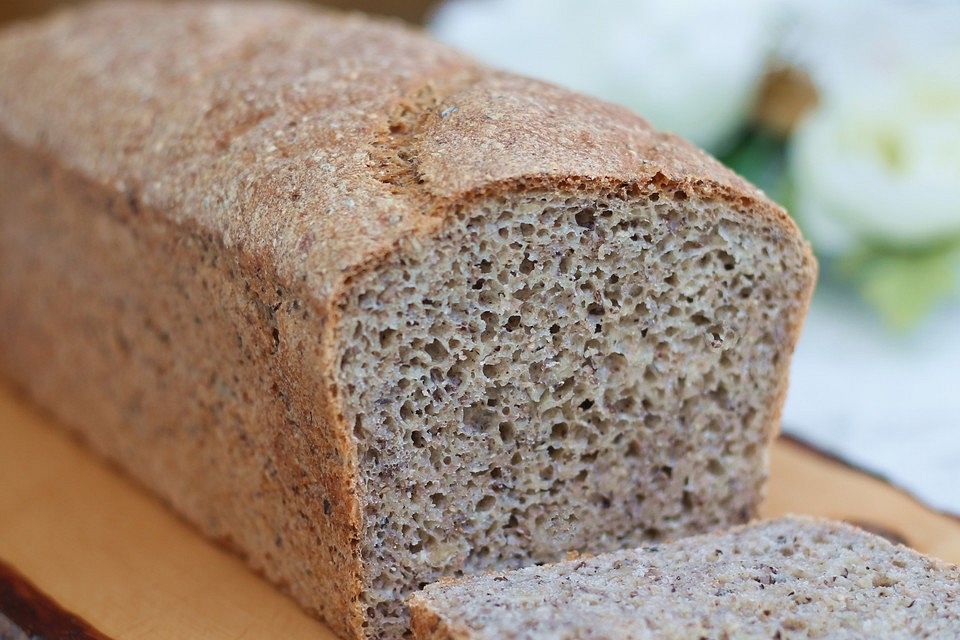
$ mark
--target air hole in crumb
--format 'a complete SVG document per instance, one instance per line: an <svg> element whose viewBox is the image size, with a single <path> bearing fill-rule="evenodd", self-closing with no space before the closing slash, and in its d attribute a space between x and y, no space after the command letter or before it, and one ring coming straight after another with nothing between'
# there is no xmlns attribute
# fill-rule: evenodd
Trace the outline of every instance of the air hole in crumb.
<svg viewBox="0 0 960 640"><path fill-rule="evenodd" d="M573 378L568 378L557 387L554 394L558 397L562 396L572 389L575 383Z"/></svg>
<svg viewBox="0 0 960 640"><path fill-rule="evenodd" d="M463 410L463 424L466 431L477 433L483 432L490 428L495 416L494 412L479 402L471 405Z"/></svg>
<svg viewBox="0 0 960 640"><path fill-rule="evenodd" d="M735 259L732 255L725 251L722 250L717 252L717 256L726 271L730 271L734 269L735 265Z"/></svg>
<svg viewBox="0 0 960 640"><path fill-rule="evenodd" d="M435 361L440 361L448 355L448 351L439 340L435 339L427 345L426 344L425 350L430 357Z"/></svg>
<svg viewBox="0 0 960 640"><path fill-rule="evenodd" d="M602 304L595 303L591 303L587 308L588 314L596 316L602 316L605 314L605 310Z"/></svg>
<svg viewBox="0 0 960 640"><path fill-rule="evenodd" d="M581 227L589 229L593 229L595 225L595 212L591 209L586 209L577 213L575 216L576 223Z"/></svg>
<svg viewBox="0 0 960 640"><path fill-rule="evenodd" d="M496 501L496 496L487 495L482 498L477 502L476 507L476 511L481 512L490 510L494 505Z"/></svg>
<svg viewBox="0 0 960 640"><path fill-rule="evenodd" d="M610 498L607 496L599 493L595 493L590 499L591 503L603 509L608 509L612 505Z"/></svg>
<svg viewBox="0 0 960 640"><path fill-rule="evenodd" d="M483 365L482 365L481 369L484 376L491 378L497 378L501 370L500 365L493 363L488 363Z"/></svg>

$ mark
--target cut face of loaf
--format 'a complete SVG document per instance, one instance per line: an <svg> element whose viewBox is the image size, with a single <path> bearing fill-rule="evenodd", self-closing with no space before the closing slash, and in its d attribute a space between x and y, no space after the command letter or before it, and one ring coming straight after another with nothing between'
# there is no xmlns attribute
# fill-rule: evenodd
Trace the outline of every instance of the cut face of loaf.
<svg viewBox="0 0 960 640"><path fill-rule="evenodd" d="M815 268L809 249L784 211L708 156L621 108L539 82L488 69L415 32L390 24L275 2L136 3L102 2L0 31L0 371L104 455L152 490L207 535L230 546L344 637L398 638L408 629L403 597L439 577L556 559L569 550L602 551L740 522L752 515L762 495L767 444L776 430L790 356L812 291Z"/></svg>
<svg viewBox="0 0 960 640"><path fill-rule="evenodd" d="M416 640L525 640L617 638L627 640L685 640L692 638L767 639L771 638L894 639L960 637L960 569L841 523L790 517L672 543L543 566L431 585L410 599Z"/></svg>
<svg viewBox="0 0 960 640"><path fill-rule="evenodd" d="M554 192L488 200L465 210L440 235L401 251L351 287L342 322L339 367L342 382L352 399L345 412L357 442L364 533L362 546L370 616L402 627L406 620L399 598L413 586L449 575L554 560L562 550L604 551L693 533L747 520L762 497L766 451L782 392L782 365L790 335L784 320L803 296L803 257L793 252L777 228L758 224L720 204L658 192L632 198Z"/></svg>

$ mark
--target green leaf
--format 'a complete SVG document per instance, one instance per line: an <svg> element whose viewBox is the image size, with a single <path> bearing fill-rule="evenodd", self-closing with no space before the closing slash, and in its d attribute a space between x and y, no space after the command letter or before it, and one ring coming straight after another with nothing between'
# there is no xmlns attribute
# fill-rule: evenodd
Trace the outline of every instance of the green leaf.
<svg viewBox="0 0 960 640"><path fill-rule="evenodd" d="M957 292L957 265L960 255L957 246L928 252L903 252L895 253L866 250L843 261L840 266L841 270L853 279L865 301L875 309L887 325L896 330L905 331L915 327L937 304Z"/></svg>
<svg viewBox="0 0 960 640"><path fill-rule="evenodd" d="M960 268L960 237L952 236L921 247L912 247L894 244L877 239L866 239L860 249L853 254L830 260L822 256L824 266L830 265L829 271L856 288L859 294L880 316L889 327L899 331L906 331L916 326L943 300L960 292L957 281ZM786 168L787 156L785 140L769 132L754 127L746 129L732 151L719 157L726 165L758 186L790 211L796 196L794 185Z"/></svg>
<svg viewBox="0 0 960 640"><path fill-rule="evenodd" d="M782 138L758 129L750 129L730 152L720 157L720 160L732 169L774 197L781 183L785 170L785 142Z"/></svg>

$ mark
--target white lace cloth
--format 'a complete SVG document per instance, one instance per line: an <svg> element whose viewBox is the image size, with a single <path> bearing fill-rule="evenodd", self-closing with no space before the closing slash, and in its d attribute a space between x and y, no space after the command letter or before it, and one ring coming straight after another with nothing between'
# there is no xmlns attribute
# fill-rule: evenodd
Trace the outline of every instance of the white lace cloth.
<svg viewBox="0 0 960 640"><path fill-rule="evenodd" d="M934 508L960 514L960 304L939 314L910 336L894 336L857 305L828 292L816 298L793 361L791 383L783 419L784 430L858 465L882 475Z"/></svg>

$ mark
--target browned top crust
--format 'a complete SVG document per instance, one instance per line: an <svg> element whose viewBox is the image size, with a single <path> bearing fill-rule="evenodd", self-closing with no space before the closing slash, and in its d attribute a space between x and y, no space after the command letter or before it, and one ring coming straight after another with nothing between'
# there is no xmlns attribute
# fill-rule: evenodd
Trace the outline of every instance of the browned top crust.
<svg viewBox="0 0 960 640"><path fill-rule="evenodd" d="M339 290L343 277L387 251L406 235L434 230L448 212L473 197L518 188L572 188L634 193L657 186L725 200L738 209L776 221L790 235L798 232L781 209L719 163L675 136L658 133L630 111L534 80L491 70L416 32L393 23L327 12L293 4L262 3L160 4L110 1L61 12L41 21L12 26L0 33L0 131L21 145L47 153L87 177L121 191L133 207L151 207L178 222L194 222L227 244L264 259L285 279L301 280L322 299Z"/></svg>

